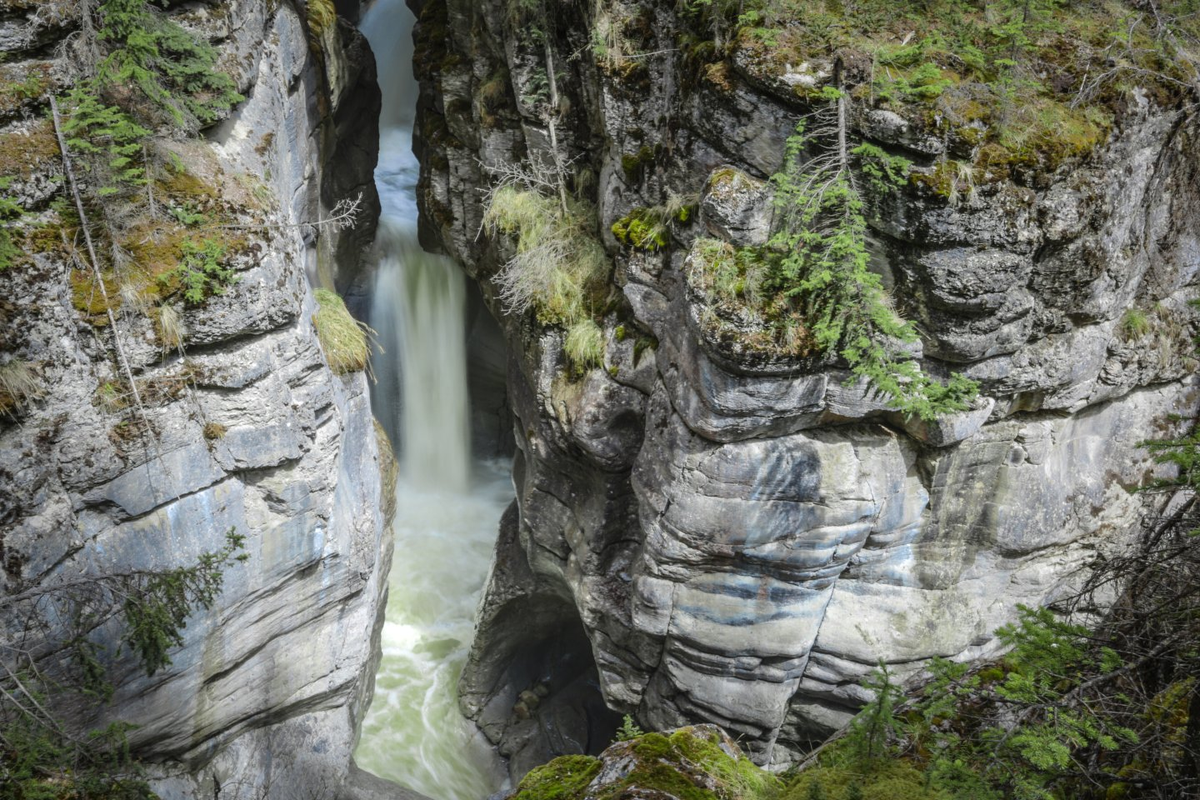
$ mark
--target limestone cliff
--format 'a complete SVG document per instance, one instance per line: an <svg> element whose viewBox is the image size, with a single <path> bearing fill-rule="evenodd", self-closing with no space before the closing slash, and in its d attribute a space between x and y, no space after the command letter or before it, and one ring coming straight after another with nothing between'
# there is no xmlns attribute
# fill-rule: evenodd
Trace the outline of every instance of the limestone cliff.
<svg viewBox="0 0 1200 800"><path fill-rule="evenodd" d="M1128 87L1104 130L1043 155L996 150L978 116L960 115L953 126L932 110L896 108L870 97L870 59L852 49L783 49L794 29L742 38L714 52L685 4L649 1L558 4L540 27L520 21L520 3L427 0L418 3L417 59L423 90L419 124L425 242L455 256L482 286L510 339L509 392L515 413L517 512L503 527L471 661L460 684L463 707L523 772L551 751L589 746L583 703L553 701L592 656L606 703L656 729L709 720L741 736L758 760L780 760L844 722L863 699L858 683L881 658L908 675L934 655L968 660L993 651L993 628L1012 618L1016 604L1050 601L1105 548L1121 546L1137 530L1145 500L1133 492L1153 471L1138 442L1161 432L1166 415L1194 408L1191 307L1200 260L1200 182L1196 120L1149 87ZM836 359L801 358L753 344L754 324L719 306L694 275L698 237L742 245L766 240L772 221L770 175L780 168L787 138L839 73L851 91L850 135L913 161L913 178L899 195L873 210L869 235L873 266L922 335L917 354L929 374L964 373L982 387L972 409L932 422L902 418ZM594 180L575 184L599 209L595 230L615 263L612 284L620 290L596 311L604 333L603 367L579 372L565 358L563 330L508 311L497 297L496 274L513 255L512 238L481 232L487 187L508 164L563 162ZM661 240L643 248L613 238L612 225L689 195L698 199L698 215L676 217ZM546 114L547 63L556 75L558 106ZM561 654L582 623L582 652ZM532 712L521 693L536 687L543 697ZM613 29L623 41L623 56L613 56ZM961 187L947 170L965 163Z"/></svg>
<svg viewBox="0 0 1200 800"><path fill-rule="evenodd" d="M92 275L68 245L62 166L42 93L63 90L72 79L63 45L81 29L80 3L0 3L0 39L6 52L5 86L41 80L35 91L11 94L0 112L0 139L6 188L28 211L20 226L26 257L0 273L1 360L32 369L35 385L18 397L8 396L0 420L0 583L9 594L44 589L95 573L181 566L220 546L229 528L245 536L248 560L229 568L214 609L191 616L170 666L147 678L127 653L112 672L116 694L101 716L136 724L129 741L163 797L334 797L346 781L358 723L371 694L391 548L388 514L395 479L390 448L373 423L364 373L331 371L314 330L314 280L352 293L377 206L372 177L379 100L371 54L353 27L333 19L318 30L302 5L253 1L181 5L172 12L179 23L215 44L244 101L201 139L165 141L150 177L150 232L122 241L133 274L153 267L166 248L153 220L223 214L239 223L233 279L223 292L197 304L115 275L104 303ZM315 225L341 200L361 195L360 226L351 232ZM141 411L131 399L114 350L119 339L140 391Z"/></svg>

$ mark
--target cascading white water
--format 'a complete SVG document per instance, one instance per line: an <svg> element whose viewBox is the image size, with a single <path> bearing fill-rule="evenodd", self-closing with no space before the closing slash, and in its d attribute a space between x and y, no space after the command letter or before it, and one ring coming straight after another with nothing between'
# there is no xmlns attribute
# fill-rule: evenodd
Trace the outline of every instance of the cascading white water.
<svg viewBox="0 0 1200 800"><path fill-rule="evenodd" d="M376 690L355 756L360 766L439 800L480 800L501 786L503 773L494 752L457 710L456 685L469 648L476 605L488 568L500 516L513 494L504 465L471 462L464 334L464 277L453 261L424 253L417 243L415 189L419 168L411 147L411 129L417 89L411 75L411 15L402 0L377 0L361 25L376 55L383 98L381 150L376 176L383 211L376 243L379 261L370 320L386 353L372 359L378 381L372 394L375 411L399 451L401 470L394 527L395 544Z"/></svg>
<svg viewBox="0 0 1200 800"><path fill-rule="evenodd" d="M462 273L450 260L424 253L414 240L410 229L394 219L383 218L377 238L377 249L382 254L372 302L371 322L386 352L376 363L378 407L390 417L384 427L401 450L402 474L407 482L425 489L464 492L468 488L470 450L464 330L465 291Z"/></svg>

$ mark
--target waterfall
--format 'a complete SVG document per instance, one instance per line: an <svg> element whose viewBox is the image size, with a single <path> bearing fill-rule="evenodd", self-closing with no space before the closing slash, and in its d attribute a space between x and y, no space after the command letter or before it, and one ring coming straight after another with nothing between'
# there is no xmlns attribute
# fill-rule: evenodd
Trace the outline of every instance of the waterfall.
<svg viewBox="0 0 1200 800"><path fill-rule="evenodd" d="M471 462L465 342L465 282L461 270L449 259L424 253L416 241L418 164L411 148L416 89L411 73L411 15L402 0L376 0L361 26L376 55L383 98L381 149L376 178L383 210L375 247L378 264L370 321L385 352L371 361L377 381L371 394L375 412L398 451L401 469L394 526L395 545L376 688L354 758L362 767L439 800L480 800L500 787L505 777L493 750L457 709L456 685L470 645L477 602L488 569L500 515L513 496L507 469L501 464Z"/></svg>
<svg viewBox="0 0 1200 800"><path fill-rule="evenodd" d="M424 253L413 239L411 230L392 219L382 219L377 241L380 258L370 320L386 353L375 361L377 407L383 412L383 424L393 442L400 447L402 470L406 482L421 488L466 492L469 474L470 454L464 325L465 294L463 274L452 261Z"/></svg>

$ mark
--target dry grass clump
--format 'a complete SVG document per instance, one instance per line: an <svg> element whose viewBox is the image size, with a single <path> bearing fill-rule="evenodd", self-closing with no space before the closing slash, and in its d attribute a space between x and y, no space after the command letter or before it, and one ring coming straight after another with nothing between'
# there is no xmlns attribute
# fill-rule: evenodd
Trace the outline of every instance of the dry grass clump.
<svg viewBox="0 0 1200 800"><path fill-rule="evenodd" d="M165 303L158 308L158 329L159 339L164 352L171 350L177 350L182 353L184 340L187 330L183 317L173 305Z"/></svg>
<svg viewBox="0 0 1200 800"><path fill-rule="evenodd" d="M572 324L568 330L564 346L566 354L574 364L581 368L586 369L603 365L605 350L605 343L602 328L591 318L585 317Z"/></svg>
<svg viewBox="0 0 1200 800"><path fill-rule="evenodd" d="M351 316L342 299L334 292L327 289L318 289L314 292L319 308L313 316L313 324L322 348L333 372L340 375L365 369L369 359L369 346L366 327Z"/></svg>
<svg viewBox="0 0 1200 800"><path fill-rule="evenodd" d="M21 360L13 360L0 366L0 415L13 416L24 405L42 394L41 385L34 367L31 363Z"/></svg>
<svg viewBox="0 0 1200 800"><path fill-rule="evenodd" d="M483 223L491 231L514 235L517 241L517 253L500 271L496 278L502 300L511 313L522 314L533 307L542 323L572 325L587 316L589 295L606 281L610 265L607 255L591 229L594 212L584 204L576 202L571 204L565 214L558 200L515 185L501 185L491 194Z"/></svg>

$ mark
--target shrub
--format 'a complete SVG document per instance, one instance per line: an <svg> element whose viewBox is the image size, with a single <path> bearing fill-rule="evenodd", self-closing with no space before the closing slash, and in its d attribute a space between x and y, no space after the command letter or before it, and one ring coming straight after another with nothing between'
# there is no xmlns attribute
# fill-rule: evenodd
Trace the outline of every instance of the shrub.
<svg viewBox="0 0 1200 800"><path fill-rule="evenodd" d="M977 393L978 385L957 373L944 384L923 372L919 363L903 354L904 345L918 340L916 328L894 312L880 276L871 269L867 244L869 204L905 185L911 163L865 141L853 147L848 141L846 105L850 101L845 92L827 87L821 96L829 103L802 121L788 141L782 169L771 178L775 189L776 229L765 247L738 249L717 243L702 246L702 269L714 293L730 302L747 291L746 276L756 275L751 293L776 322L776 334L788 347L835 354L848 365L853 375L867 380L897 411L929 421L947 412L966 410Z"/></svg>
<svg viewBox="0 0 1200 800"><path fill-rule="evenodd" d="M211 608L222 589L226 570L249 557L244 551L244 537L229 528L221 549L201 553L191 565L163 569L97 573L85 569L68 576L50 577L22 591L12 591L0 599L10 637L0 652L0 775L0 797L45 800L53 798L104 798L108 800L150 800L154 797L132 760L126 734L133 726L117 721L102 730L87 732L57 714L68 708L75 719L97 719L100 705L113 696L105 664L117 654L95 630L112 622L121 625L121 647L136 656L146 677L170 665L169 650L183 643L183 632L193 611ZM39 642L36 648L10 646L14 642Z"/></svg>
<svg viewBox="0 0 1200 800"><path fill-rule="evenodd" d="M209 297L222 294L226 288L237 282L239 278L235 272L223 264L227 249L224 243L207 238L198 243L186 239L180 243L180 260L177 266L159 275L157 280L166 285L175 280L180 282L186 301L190 304L199 304Z"/></svg>
<svg viewBox="0 0 1200 800"><path fill-rule="evenodd" d="M643 735L644 731L636 724L631 715L625 714L620 728L616 734L616 741L629 741L637 738Z"/></svg>
<svg viewBox="0 0 1200 800"><path fill-rule="evenodd" d="M533 308L542 323L571 325L586 316L589 295L605 284L610 265L606 253L590 228L595 212L585 204L573 200L565 213L560 203L533 190L513 185L502 185L493 191L485 213L484 224L489 230L515 236L517 253L496 275L501 299L511 313L521 314Z"/></svg>
<svg viewBox="0 0 1200 800"><path fill-rule="evenodd" d="M149 101L149 107L138 108L144 117L154 117L153 110L161 110L177 126L188 129L205 126L217 121L223 112L242 99L229 76L216 70L217 52L211 45L151 8L146 0L103 0L96 9L99 19L96 38L110 44L110 50L98 66L94 86L86 87L98 95L113 87L137 90Z"/></svg>
<svg viewBox="0 0 1200 800"><path fill-rule="evenodd" d="M369 343L365 327L351 316L341 297L328 289L318 289L313 293L319 307L313 317L313 325L330 367L334 373L340 375L366 369L369 357Z"/></svg>

